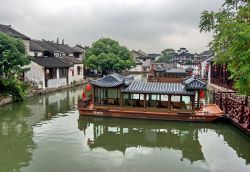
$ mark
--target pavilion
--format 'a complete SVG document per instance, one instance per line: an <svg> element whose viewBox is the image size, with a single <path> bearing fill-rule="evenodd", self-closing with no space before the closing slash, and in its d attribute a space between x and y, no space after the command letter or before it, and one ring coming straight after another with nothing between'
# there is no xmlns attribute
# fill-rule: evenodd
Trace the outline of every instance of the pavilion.
<svg viewBox="0 0 250 172"><path fill-rule="evenodd" d="M185 79L183 83L150 82L134 81L134 77L125 77L115 73L96 80L91 80L90 83L93 87L92 94L92 98L93 104L95 108L104 108L115 109L136 111L161 112L193 113L196 109L200 107L200 98L198 92L202 90L206 89L206 84L198 79L192 77Z"/></svg>

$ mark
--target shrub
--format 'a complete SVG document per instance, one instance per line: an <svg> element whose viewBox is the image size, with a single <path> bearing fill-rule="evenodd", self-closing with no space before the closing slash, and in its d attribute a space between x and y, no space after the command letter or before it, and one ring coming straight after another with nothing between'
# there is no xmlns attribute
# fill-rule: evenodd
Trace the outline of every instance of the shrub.
<svg viewBox="0 0 250 172"><path fill-rule="evenodd" d="M12 95L14 100L16 101L20 101L24 100L24 99L27 94L28 84L25 83L21 81L19 81L15 79L5 79L1 78L0 81L0 96L3 96Z"/></svg>

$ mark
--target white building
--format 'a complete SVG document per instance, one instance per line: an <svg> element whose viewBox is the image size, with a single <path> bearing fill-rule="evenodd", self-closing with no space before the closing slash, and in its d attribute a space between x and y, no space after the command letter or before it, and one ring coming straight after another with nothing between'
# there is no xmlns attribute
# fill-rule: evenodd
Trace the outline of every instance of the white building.
<svg viewBox="0 0 250 172"><path fill-rule="evenodd" d="M69 82L70 84L77 83L82 83L83 81L83 62L75 58L75 57L66 56L62 58L64 60L69 63L73 65L73 66L69 68Z"/></svg>
<svg viewBox="0 0 250 172"><path fill-rule="evenodd" d="M37 86L37 87L42 89L47 88L55 88L63 86L69 84L69 68L74 66L60 58L54 57L33 57L31 63L25 67L30 69L29 71L25 72L24 77L24 79L32 84Z"/></svg>

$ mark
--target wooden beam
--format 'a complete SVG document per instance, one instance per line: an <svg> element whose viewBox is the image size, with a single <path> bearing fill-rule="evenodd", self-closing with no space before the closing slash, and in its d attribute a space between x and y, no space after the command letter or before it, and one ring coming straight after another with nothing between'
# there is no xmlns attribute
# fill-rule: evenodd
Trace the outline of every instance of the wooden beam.
<svg viewBox="0 0 250 172"><path fill-rule="evenodd" d="M95 86L93 86L92 95L92 99L93 107L94 109L94 103L95 105L94 101L95 103L95 88L96 90Z"/></svg>
<svg viewBox="0 0 250 172"><path fill-rule="evenodd" d="M197 90L197 95L198 93L197 98L197 108L201 109L200 108L200 97L199 90Z"/></svg>
<svg viewBox="0 0 250 172"><path fill-rule="evenodd" d="M195 95L193 96L191 96L192 108L193 112L195 109Z"/></svg>
<svg viewBox="0 0 250 172"><path fill-rule="evenodd" d="M120 110L124 109L123 108L123 94L120 90Z"/></svg>
<svg viewBox="0 0 250 172"><path fill-rule="evenodd" d="M168 110L171 110L171 95L168 95Z"/></svg>
<svg viewBox="0 0 250 172"><path fill-rule="evenodd" d="M146 94L144 94L144 111L146 111Z"/></svg>

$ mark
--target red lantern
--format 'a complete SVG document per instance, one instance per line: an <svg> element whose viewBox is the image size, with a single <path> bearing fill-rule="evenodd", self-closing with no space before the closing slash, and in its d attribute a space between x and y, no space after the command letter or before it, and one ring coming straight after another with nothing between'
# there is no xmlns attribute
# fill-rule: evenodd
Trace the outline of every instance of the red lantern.
<svg viewBox="0 0 250 172"><path fill-rule="evenodd" d="M86 99L87 97L85 92L83 90L82 95L82 99Z"/></svg>
<svg viewBox="0 0 250 172"><path fill-rule="evenodd" d="M88 83L85 88L86 91L91 91L91 84Z"/></svg>
<svg viewBox="0 0 250 172"><path fill-rule="evenodd" d="M200 98L204 98L205 97L205 93L204 90L200 90Z"/></svg>

